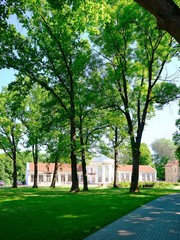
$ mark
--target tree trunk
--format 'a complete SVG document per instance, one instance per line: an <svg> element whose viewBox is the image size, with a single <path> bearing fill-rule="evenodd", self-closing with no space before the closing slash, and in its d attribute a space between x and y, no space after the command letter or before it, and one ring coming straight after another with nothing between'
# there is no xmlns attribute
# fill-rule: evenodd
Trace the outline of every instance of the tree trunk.
<svg viewBox="0 0 180 240"><path fill-rule="evenodd" d="M117 165L118 161L118 152L117 148L118 142L118 130L116 126L115 128L115 136L114 151L114 179L113 188L118 188L117 181L117 171L118 163Z"/></svg>
<svg viewBox="0 0 180 240"><path fill-rule="evenodd" d="M135 1L152 14L156 17L157 23L157 27L160 29L167 31L170 35L174 37L179 44L180 42L180 8L175 4L173 0L135 0Z"/></svg>
<svg viewBox="0 0 180 240"><path fill-rule="evenodd" d="M86 155L84 142L83 135L83 126L82 128L83 124L82 115L80 115L80 124L79 128L80 136L81 152L82 169L83 177L83 191L88 191L88 182L87 177L86 162Z"/></svg>
<svg viewBox="0 0 180 240"><path fill-rule="evenodd" d="M140 151L140 145L139 147L137 143L136 145L136 142L131 139L131 144L133 160L132 172L131 181L130 192L139 192L138 184L139 176L139 167Z"/></svg>
<svg viewBox="0 0 180 240"><path fill-rule="evenodd" d="M38 188L37 180L38 176L38 145L36 144L32 146L32 150L34 163L34 181L33 188Z"/></svg>
<svg viewBox="0 0 180 240"><path fill-rule="evenodd" d="M76 129L75 120L75 116L72 112L71 120L70 118L71 122L71 131L70 135L71 145L71 167L72 179L72 183L71 187L70 192L79 192L80 189L79 188L78 178L77 171L77 166L76 149Z"/></svg>
<svg viewBox="0 0 180 240"><path fill-rule="evenodd" d="M87 178L86 163L85 150L83 146L81 151L82 159L82 165L83 179L83 191L88 191L88 183Z"/></svg>
<svg viewBox="0 0 180 240"><path fill-rule="evenodd" d="M117 168L118 166L117 161L118 155L118 151L119 150L115 149L114 158L115 156L114 161L114 179L113 188L118 188L117 181Z"/></svg>
<svg viewBox="0 0 180 240"><path fill-rule="evenodd" d="M58 167L58 158L56 158L55 161L54 171L52 180L51 185L50 187L53 188L55 188L56 181L57 177Z"/></svg>
<svg viewBox="0 0 180 240"><path fill-rule="evenodd" d="M17 169L16 156L16 152L14 149L13 154L13 183L12 187L15 188L17 188Z"/></svg>

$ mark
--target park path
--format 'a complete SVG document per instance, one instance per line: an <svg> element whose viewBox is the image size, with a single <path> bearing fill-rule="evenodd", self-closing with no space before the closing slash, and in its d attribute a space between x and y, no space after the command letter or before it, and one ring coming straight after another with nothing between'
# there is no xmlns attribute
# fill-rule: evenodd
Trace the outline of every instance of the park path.
<svg viewBox="0 0 180 240"><path fill-rule="evenodd" d="M177 194L172 194L161 197L146 204L132 212L110 224L84 239L85 240L116 240L120 239L127 240L180 240L180 193L175 193Z"/></svg>

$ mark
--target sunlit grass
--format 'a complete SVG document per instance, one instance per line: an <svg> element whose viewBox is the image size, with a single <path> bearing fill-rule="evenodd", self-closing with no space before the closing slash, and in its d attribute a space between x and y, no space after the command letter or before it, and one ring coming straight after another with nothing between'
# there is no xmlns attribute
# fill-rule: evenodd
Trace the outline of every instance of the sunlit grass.
<svg viewBox="0 0 180 240"><path fill-rule="evenodd" d="M36 189L28 188L20 188L16 189L4 188L0 188L0 239L3 240L33 240L41 240L39 239L48 240L71 239L78 240L82 239L90 234L140 206L160 196L178 191L172 190L142 189L140 193L132 194L128 192L128 189L102 189L94 188L87 192L81 192L77 194L69 193L69 188L58 188L54 189L46 188L40 188Z"/></svg>

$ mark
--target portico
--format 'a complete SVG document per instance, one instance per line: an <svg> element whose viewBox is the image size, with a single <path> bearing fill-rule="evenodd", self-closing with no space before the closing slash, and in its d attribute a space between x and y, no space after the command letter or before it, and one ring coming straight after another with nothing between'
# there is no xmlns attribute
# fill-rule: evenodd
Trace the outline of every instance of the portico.
<svg viewBox="0 0 180 240"><path fill-rule="evenodd" d="M109 183L113 181L114 162L114 160L102 155L100 156L95 156L90 162L87 168L88 177L88 181L91 185L92 184Z"/></svg>

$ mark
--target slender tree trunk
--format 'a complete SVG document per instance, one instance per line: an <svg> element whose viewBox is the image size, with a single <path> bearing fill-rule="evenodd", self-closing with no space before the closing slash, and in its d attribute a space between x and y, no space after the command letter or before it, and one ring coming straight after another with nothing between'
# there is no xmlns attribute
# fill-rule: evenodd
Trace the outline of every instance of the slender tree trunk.
<svg viewBox="0 0 180 240"><path fill-rule="evenodd" d="M82 165L83 179L83 191L88 191L88 183L87 176L86 163L85 150L83 146L81 151L82 159Z"/></svg>
<svg viewBox="0 0 180 240"><path fill-rule="evenodd" d="M71 145L71 165L72 179L72 183L71 187L70 192L79 192L80 189L79 188L78 178L77 171L77 166L76 149L76 129L75 120L75 116L73 113L70 120L71 120L71 131L70 135Z"/></svg>
<svg viewBox="0 0 180 240"><path fill-rule="evenodd" d="M38 188L37 180L38 176L38 145L36 144L32 146L32 150L34 163L34 181L33 188Z"/></svg>
<svg viewBox="0 0 180 240"><path fill-rule="evenodd" d="M139 167L140 151L140 147L135 141L131 139L131 144L133 160L132 172L131 181L130 192L138 192L139 190L138 186L139 176Z"/></svg>
<svg viewBox="0 0 180 240"><path fill-rule="evenodd" d="M16 152L17 151L13 150L13 186L11 187L16 188L17 188L17 167L16 156Z"/></svg>
<svg viewBox="0 0 180 240"><path fill-rule="evenodd" d="M139 167L140 151L140 147L142 132L142 128L140 133L139 129L138 128L137 133L136 142L135 139L133 130L133 126L131 118L129 113L127 110L126 115L126 117L128 125L130 140L131 144L132 158L133 162L132 167L132 174L131 179L130 192L135 192L139 191L138 185L139 175Z"/></svg>
<svg viewBox="0 0 180 240"><path fill-rule="evenodd" d="M86 155L84 142L83 135L83 131L82 126L83 124L82 115L80 115L80 125L79 129L80 135L81 153L82 166L83 180L83 191L88 191L88 182L87 177L86 162Z"/></svg>
<svg viewBox="0 0 180 240"><path fill-rule="evenodd" d="M117 146L118 142L117 144L118 140L118 130L116 126L115 128L115 136L114 151L114 179L113 188L118 188L117 181L117 174L118 160L118 153Z"/></svg>
<svg viewBox="0 0 180 240"><path fill-rule="evenodd" d="M51 185L50 187L53 188L55 188L56 181L57 177L58 167L58 158L56 158L55 161L54 171L52 180Z"/></svg>

